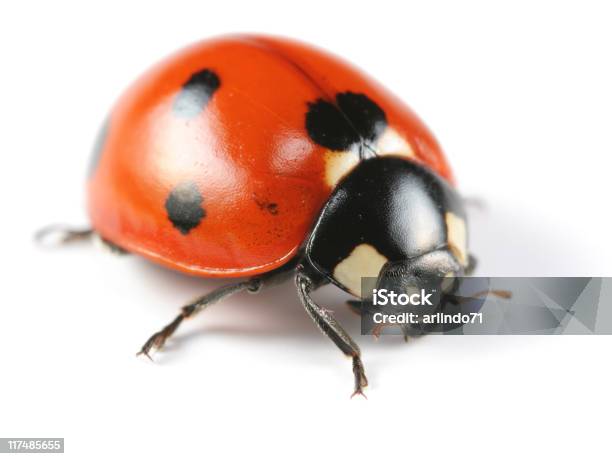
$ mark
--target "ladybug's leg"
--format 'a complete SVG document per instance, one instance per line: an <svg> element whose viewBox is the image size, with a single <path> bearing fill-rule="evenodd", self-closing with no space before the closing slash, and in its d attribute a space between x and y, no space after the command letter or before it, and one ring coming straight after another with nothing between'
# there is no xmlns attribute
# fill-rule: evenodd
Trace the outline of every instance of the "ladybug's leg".
<svg viewBox="0 0 612 459"><path fill-rule="evenodd" d="M138 354L143 354L150 358L149 352L154 348L160 349L168 338L172 335L183 321L206 309L209 306L233 294L246 290L252 293L259 292L263 286L270 286L279 284L291 277L296 265L299 260L296 258L276 270L251 278L245 281L223 286L216 289L211 292L196 299L183 307L175 319L158 332L152 335L142 347Z"/></svg>
<svg viewBox="0 0 612 459"><path fill-rule="evenodd" d="M68 244L80 241L94 241L99 243L106 249L115 254L125 255L129 253L124 249L110 241L102 237L91 228L83 229L77 229L62 225L52 225L39 230L35 235L35 241L44 246L54 246Z"/></svg>
<svg viewBox="0 0 612 459"><path fill-rule="evenodd" d="M81 229L77 229L65 226L66 225L50 225L39 230L34 234L35 241L42 245L49 246L60 245L85 240L90 240L95 233L91 228Z"/></svg>
<svg viewBox="0 0 612 459"><path fill-rule="evenodd" d="M304 307L309 315L322 332L331 339L344 354L352 358L353 363L354 383L355 383L353 395L359 394L365 396L362 391L368 384L363 365L360 356L360 350L358 346L335 319L329 311L316 304L310 296L310 292L314 290L318 286L302 271L298 270L295 279L299 297Z"/></svg>
<svg viewBox="0 0 612 459"><path fill-rule="evenodd" d="M153 348L157 349L161 349L166 341L176 330L183 321L206 309L209 306L229 296L242 291L247 290L253 293L259 291L263 281L259 278L253 278L246 281L222 286L182 307L180 312L175 319L159 331L151 336L145 343L137 355L143 354L150 358L150 352Z"/></svg>
<svg viewBox="0 0 612 459"><path fill-rule="evenodd" d="M103 238L99 234L95 233L94 236L99 243L107 250L116 255L128 255L129 253L128 251L108 240Z"/></svg>

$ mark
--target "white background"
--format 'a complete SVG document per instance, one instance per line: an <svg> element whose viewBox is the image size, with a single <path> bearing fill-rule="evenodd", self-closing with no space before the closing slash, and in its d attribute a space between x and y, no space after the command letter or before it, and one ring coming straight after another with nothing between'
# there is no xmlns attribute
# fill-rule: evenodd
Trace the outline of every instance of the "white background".
<svg viewBox="0 0 612 459"><path fill-rule="evenodd" d="M164 4L115 2L3 2L0 13L0 114L2 274L0 317L0 437L65 436L67 457L129 457L379 457L610 457L610 337L428 337L406 345L400 339L359 336L359 320L344 307L344 296L329 287L316 297L333 310L361 345L370 382L367 399L349 399L352 386L351 364L315 328L300 307L291 284L257 296L239 295L185 325L153 363L133 356L146 337L175 315L179 305L219 283L178 275L134 257L116 258L86 245L43 252L30 242L35 229L53 221L85 224L84 180L93 138L110 105L124 87L151 64L184 44L220 33L248 30L286 35L318 44L348 58L391 88L423 117L445 148L464 194L487 200L488 208L472 212L472 250L480 260L479 275L612 276L609 157L612 153L612 10L607 2L330 2L201 1Z"/></svg>

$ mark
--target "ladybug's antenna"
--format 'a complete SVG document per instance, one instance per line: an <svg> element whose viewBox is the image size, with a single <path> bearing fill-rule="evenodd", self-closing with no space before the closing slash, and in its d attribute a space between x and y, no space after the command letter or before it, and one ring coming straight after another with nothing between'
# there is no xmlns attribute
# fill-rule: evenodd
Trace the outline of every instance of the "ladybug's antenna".
<svg viewBox="0 0 612 459"><path fill-rule="evenodd" d="M53 247L79 241L90 240L94 234L93 229L77 229L61 224L54 224L43 228L36 232L34 236L34 239L36 243L44 247Z"/></svg>

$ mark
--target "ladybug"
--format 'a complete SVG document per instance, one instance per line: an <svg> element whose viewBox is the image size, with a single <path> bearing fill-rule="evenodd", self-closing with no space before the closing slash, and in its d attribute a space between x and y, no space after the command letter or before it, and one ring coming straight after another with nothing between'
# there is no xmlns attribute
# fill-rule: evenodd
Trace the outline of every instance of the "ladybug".
<svg viewBox="0 0 612 459"><path fill-rule="evenodd" d="M175 319L147 340L140 352L148 357L153 348L160 348L182 323L221 299L241 291L257 292L266 287L293 277L301 304L322 332L353 362L354 394L362 394L367 381L358 346L330 313L311 298L312 291L330 282L359 299L361 277L377 277L379 285L398 288L419 287L428 279L464 275L475 265L467 250L466 215L450 169L437 141L419 118L394 95L343 60L309 45L277 37L238 35L202 41L171 56L148 71L127 90L112 109L97 140L87 186L91 230L63 232L64 240L96 236L115 251L137 254L170 268L201 277L245 278L212 291L182 308Z"/></svg>

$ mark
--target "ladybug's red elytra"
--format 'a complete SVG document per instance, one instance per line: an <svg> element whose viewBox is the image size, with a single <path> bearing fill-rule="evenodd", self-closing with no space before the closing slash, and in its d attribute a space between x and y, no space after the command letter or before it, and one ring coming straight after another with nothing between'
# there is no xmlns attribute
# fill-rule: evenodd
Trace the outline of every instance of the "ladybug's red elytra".
<svg viewBox="0 0 612 459"><path fill-rule="evenodd" d="M423 276L463 275L473 264L467 250L466 216L445 157L429 129L397 97L342 60L323 51L295 41L264 36L238 35L203 41L184 49L150 69L123 94L109 115L97 141L87 187L91 230L64 233L66 239L95 235L115 250L138 254L173 269L203 277L249 277L213 291L183 307L176 319L149 339L140 351L148 356L152 348L161 348L181 322L226 296L243 290L254 291L293 276L302 305L321 330L353 361L354 394L361 394L367 382L358 347L329 312L314 302L309 294L315 289L330 282L359 298L361 277L378 277L380 286L419 286Z"/></svg>

